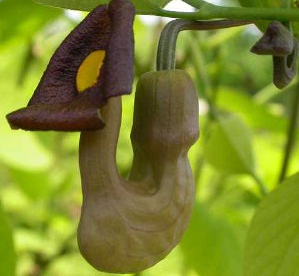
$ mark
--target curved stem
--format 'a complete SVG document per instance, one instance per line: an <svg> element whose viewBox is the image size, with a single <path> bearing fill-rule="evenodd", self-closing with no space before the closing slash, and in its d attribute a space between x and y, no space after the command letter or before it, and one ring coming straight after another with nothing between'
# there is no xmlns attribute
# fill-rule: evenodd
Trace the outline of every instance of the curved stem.
<svg viewBox="0 0 299 276"><path fill-rule="evenodd" d="M297 88L293 90L294 96L294 98L292 110L290 117L290 124L288 130L288 136L287 141L285 147L285 154L283 160L282 166L279 178L279 183L281 183L284 179L287 173L288 168L293 149L295 145L296 139L296 129L298 122L299 102L299 94L298 92L299 84L297 83L296 87Z"/></svg>
<svg viewBox="0 0 299 276"><path fill-rule="evenodd" d="M185 20L177 19L167 24L163 30L160 37L157 56L157 70L170 70L175 68L175 54L177 38L180 31L187 30L209 30L240 26L253 23L251 21L243 20L228 20L206 21L201 21Z"/></svg>
<svg viewBox="0 0 299 276"><path fill-rule="evenodd" d="M175 67L175 54L177 37L180 31L181 31L186 27L194 21L184 20L178 20L180 19L172 21L165 26L161 34L159 41L157 56L157 70L165 70L174 69Z"/></svg>
<svg viewBox="0 0 299 276"><path fill-rule="evenodd" d="M165 10L159 9L161 10L137 10L135 14L150 15L161 16L165 17L185 19L192 20L204 20L221 18L230 19L260 20L267 20L271 21L275 20L284 21L299 21L299 9L270 8L234 7L228 7L218 6L210 4L204 4L200 10L193 12L181 12Z"/></svg>

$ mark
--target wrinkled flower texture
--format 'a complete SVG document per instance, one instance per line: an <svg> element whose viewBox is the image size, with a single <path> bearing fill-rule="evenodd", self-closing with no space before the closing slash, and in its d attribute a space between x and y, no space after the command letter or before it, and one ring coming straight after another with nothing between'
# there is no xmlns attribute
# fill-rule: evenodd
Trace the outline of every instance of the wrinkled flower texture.
<svg viewBox="0 0 299 276"><path fill-rule="evenodd" d="M101 129L104 125L99 108L104 106L109 98L130 93L134 75L134 41L132 28L135 14L134 6L126 0L113 0L107 5L101 5L95 8L66 38L54 53L43 76L27 106L6 115L12 129L37 130L73 131L81 131Z"/></svg>
<svg viewBox="0 0 299 276"><path fill-rule="evenodd" d="M134 75L133 68L133 55L134 41L133 36L134 6L126 0L113 0L107 5L101 5L94 9L64 41L53 55L48 66L27 107L10 113L7 118L12 128L33 130L81 131L79 147L79 160L83 198L77 238L80 252L87 262L100 271L115 273L134 273L150 267L162 260L180 241L188 225L194 201L194 182L187 154L189 149L196 141L199 134L197 93L191 77L183 70L161 70L145 74L140 78L136 88L133 123L131 137L133 152L133 160L130 175L124 180L118 173L115 157L121 120L121 95L130 93Z"/></svg>

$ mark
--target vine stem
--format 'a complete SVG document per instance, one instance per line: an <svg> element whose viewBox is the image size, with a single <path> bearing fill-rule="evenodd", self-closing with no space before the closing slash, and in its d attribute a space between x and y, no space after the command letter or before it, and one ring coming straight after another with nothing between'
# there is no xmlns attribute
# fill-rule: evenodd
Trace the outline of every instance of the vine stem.
<svg viewBox="0 0 299 276"><path fill-rule="evenodd" d="M288 168L292 153L292 151L295 145L296 139L296 130L298 122L299 102L299 94L298 92L299 84L298 82L292 92L294 93L294 99L292 109L292 111L290 115L290 122L288 130L288 136L287 141L285 147L285 153L283 159L282 166L279 178L279 183L280 183L284 180L287 173Z"/></svg>
<svg viewBox="0 0 299 276"><path fill-rule="evenodd" d="M170 70L175 68L175 55L177 38L180 31L187 30L209 30L240 26L252 23L251 21L243 20L228 20L206 21L201 21L187 20L177 19L167 24L163 30L160 37L157 55L157 70Z"/></svg>
<svg viewBox="0 0 299 276"><path fill-rule="evenodd" d="M181 12L165 10L161 9L153 10L137 10L136 13L142 15L152 15L165 17L185 19L192 20L205 20L221 18L226 19L233 19L256 20L266 20L273 21L271 20L288 21L299 21L299 9L283 8L272 8L250 7L230 7L218 6L211 4L206 3L201 5L200 9L194 12Z"/></svg>

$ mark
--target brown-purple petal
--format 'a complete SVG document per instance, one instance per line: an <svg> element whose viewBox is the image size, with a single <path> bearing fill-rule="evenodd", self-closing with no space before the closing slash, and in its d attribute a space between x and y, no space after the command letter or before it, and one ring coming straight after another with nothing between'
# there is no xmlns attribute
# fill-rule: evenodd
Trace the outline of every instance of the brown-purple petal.
<svg viewBox="0 0 299 276"><path fill-rule="evenodd" d="M135 10L133 5L129 2L125 0L113 0L109 5L109 14L111 21L111 36L106 55L106 58L103 70L104 87L106 100L111 97L124 94L128 94L131 92L134 75L134 48L133 25Z"/></svg>
<svg viewBox="0 0 299 276"><path fill-rule="evenodd" d="M50 61L48 66L27 107L8 114L7 118L12 128L21 128L27 130L50 130L73 131L95 130L101 128L104 124L99 117L99 108L106 104L107 100L111 97L131 93L134 72L133 63L134 40L133 35L134 6L128 0L114 0L108 5L101 5L94 9L67 37L56 51ZM97 50L104 50L106 54L96 84L79 93L76 86L76 79L79 67L87 56Z"/></svg>
<svg viewBox="0 0 299 276"><path fill-rule="evenodd" d="M62 104L61 103L48 105L40 104L32 105L26 108L23 108L6 115L12 129L36 130L40 130L47 131L45 130L66 131L83 131L99 129L105 126L103 121L102 121L99 109L78 104L77 105L71 104Z"/></svg>
<svg viewBox="0 0 299 276"><path fill-rule="evenodd" d="M46 70L29 103L29 105L38 104L47 104L67 102L75 98L78 94L76 86L76 78L77 72L83 60L92 52L98 50L107 48L111 34L111 24L106 5L101 5L96 8L69 34L56 51L52 57Z"/></svg>

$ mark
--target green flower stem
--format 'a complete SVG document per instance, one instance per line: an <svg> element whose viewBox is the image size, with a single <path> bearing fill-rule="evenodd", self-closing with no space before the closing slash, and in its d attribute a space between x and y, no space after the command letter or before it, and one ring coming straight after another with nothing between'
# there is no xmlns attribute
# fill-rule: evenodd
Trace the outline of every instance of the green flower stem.
<svg viewBox="0 0 299 276"><path fill-rule="evenodd" d="M292 153L292 151L295 145L296 139L296 132L298 123L299 103L299 95L298 91L299 87L299 83L297 81L297 83L293 90L294 98L293 104L292 111L290 115L290 124L288 130L287 142L286 142L282 166L279 178L279 183L280 183L284 180L287 173L288 168Z"/></svg>
<svg viewBox="0 0 299 276"><path fill-rule="evenodd" d="M185 19L192 20L206 20L219 18L232 19L257 20L266 20L273 21L271 20L288 21L299 21L299 9L279 8L271 8L249 7L228 7L218 6L210 4L204 4L200 10L193 12L182 12L163 10L155 10L157 11L149 10L137 10L137 14L150 15L161 16L165 17Z"/></svg>
<svg viewBox="0 0 299 276"><path fill-rule="evenodd" d="M157 55L157 70L170 70L175 68L175 55L177 38L180 31L187 30L209 30L240 26L252 23L252 22L244 20L227 20L207 21L203 21L183 20L179 19L169 22L165 27L162 32L160 37Z"/></svg>

